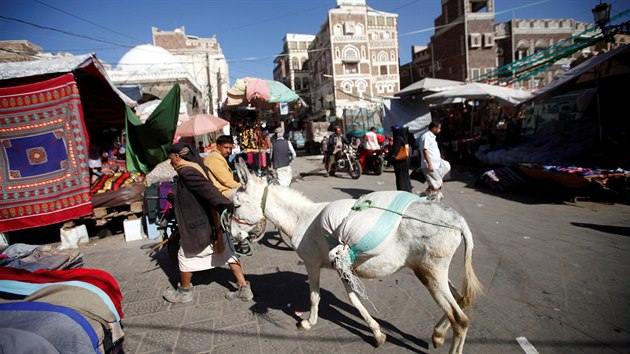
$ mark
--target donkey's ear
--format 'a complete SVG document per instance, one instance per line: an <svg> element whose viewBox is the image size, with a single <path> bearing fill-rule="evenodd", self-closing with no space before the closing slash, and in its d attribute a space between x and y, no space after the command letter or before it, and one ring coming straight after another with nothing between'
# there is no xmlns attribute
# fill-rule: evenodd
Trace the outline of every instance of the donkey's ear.
<svg viewBox="0 0 630 354"><path fill-rule="evenodd" d="M245 189L247 188L247 184L250 179L250 174L245 162L242 158L238 157L235 164L236 170L240 180L242 188Z"/></svg>

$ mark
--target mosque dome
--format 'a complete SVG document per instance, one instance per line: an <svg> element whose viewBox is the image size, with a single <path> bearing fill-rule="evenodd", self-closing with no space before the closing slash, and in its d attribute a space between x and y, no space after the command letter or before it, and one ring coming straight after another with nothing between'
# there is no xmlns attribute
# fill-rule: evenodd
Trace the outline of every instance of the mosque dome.
<svg viewBox="0 0 630 354"><path fill-rule="evenodd" d="M117 66L118 70L129 72L164 71L174 71L178 72L185 71L185 67L180 62L177 58L164 48L148 44L139 45L128 51L120 60Z"/></svg>

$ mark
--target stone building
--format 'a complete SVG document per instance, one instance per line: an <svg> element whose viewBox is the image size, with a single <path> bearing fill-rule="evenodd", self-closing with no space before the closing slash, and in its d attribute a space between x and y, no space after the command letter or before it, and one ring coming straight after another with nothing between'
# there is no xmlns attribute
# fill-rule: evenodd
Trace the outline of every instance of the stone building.
<svg viewBox="0 0 630 354"><path fill-rule="evenodd" d="M533 53L552 46L560 41L571 37L585 30L590 24L569 19L516 19L501 23L495 23L494 10L494 0L442 0L442 13L434 22L436 30L425 50L412 50L412 61L400 67L402 88L425 77L431 77L463 81L476 81L500 67L523 58ZM577 57L579 53L573 56L559 61L543 72L515 84L528 88L541 87L563 71L562 67L569 64L572 57Z"/></svg>
<svg viewBox="0 0 630 354"><path fill-rule="evenodd" d="M287 33L283 39L283 50L281 54L276 57L274 61L275 65L273 73L273 79L284 84L298 94L310 107L310 73L308 67L308 49L315 36L306 34L295 34Z"/></svg>
<svg viewBox="0 0 630 354"><path fill-rule="evenodd" d="M143 96L138 103L142 103L155 99L162 99L177 82L181 86L181 102L186 104L186 113L190 115L204 112L202 105L203 89L190 74L181 62L181 59L176 57L164 48L147 44L134 47L121 57L116 68L106 71L116 86L138 85L142 88Z"/></svg>
<svg viewBox="0 0 630 354"><path fill-rule="evenodd" d="M153 44L169 51L190 74L195 81L201 86L202 98L201 106L203 112L217 115L221 105L227 97L227 90L229 86L229 77L227 61L217 40L214 36L210 38L204 38L186 34L183 26L172 31L164 31L152 27Z"/></svg>
<svg viewBox="0 0 630 354"><path fill-rule="evenodd" d="M343 124L350 125L354 119L362 115L364 120L377 112L382 97L391 96L400 89L399 84L398 29L397 15L375 10L367 6L365 0L337 0L337 7L329 10L327 18L309 47L309 67L311 76L310 83L313 114L318 118L325 116L335 116L343 119ZM373 121L362 125L380 124L380 118Z"/></svg>
<svg viewBox="0 0 630 354"><path fill-rule="evenodd" d="M72 57L73 55L69 53L61 52L55 54L43 52L43 48L27 40L2 40L0 43L0 63L7 62L30 61L52 59L64 57Z"/></svg>

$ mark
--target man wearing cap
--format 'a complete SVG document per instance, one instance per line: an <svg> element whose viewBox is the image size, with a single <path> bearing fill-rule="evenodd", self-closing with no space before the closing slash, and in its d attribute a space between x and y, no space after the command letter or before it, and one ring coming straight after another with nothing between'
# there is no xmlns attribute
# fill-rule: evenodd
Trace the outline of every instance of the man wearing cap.
<svg viewBox="0 0 630 354"><path fill-rule="evenodd" d="M284 138L284 128L280 127L275 129L276 139L272 144L271 149L271 155L272 165L276 172L279 184L283 186L289 186L292 178L292 170L290 164L296 157L296 153L291 143Z"/></svg>
<svg viewBox="0 0 630 354"><path fill-rule="evenodd" d="M192 146L179 142L170 147L167 151L169 159L178 176L174 202L174 208L177 220L180 237L180 247L178 253L178 265L180 272L180 282L177 289L168 289L163 296L170 303L185 303L193 301L193 292L192 275L196 272L223 266L227 264L232 271L239 286L236 291L229 292L225 295L229 300L238 299L249 302L253 297L250 284L245 278L240 261L230 248L225 246L228 242L221 229L219 213L226 209L233 209L233 202L222 195L210 180L207 169Z"/></svg>

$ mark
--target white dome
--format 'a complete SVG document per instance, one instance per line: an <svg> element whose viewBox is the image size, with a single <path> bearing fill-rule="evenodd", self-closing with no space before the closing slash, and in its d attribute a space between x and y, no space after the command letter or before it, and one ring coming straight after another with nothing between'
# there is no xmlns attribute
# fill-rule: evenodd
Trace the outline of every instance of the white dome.
<svg viewBox="0 0 630 354"><path fill-rule="evenodd" d="M176 71L178 72L185 71L185 67L180 63L178 59L165 49L161 47L146 44L137 46L126 53L120 60L116 69L128 72L164 71Z"/></svg>

